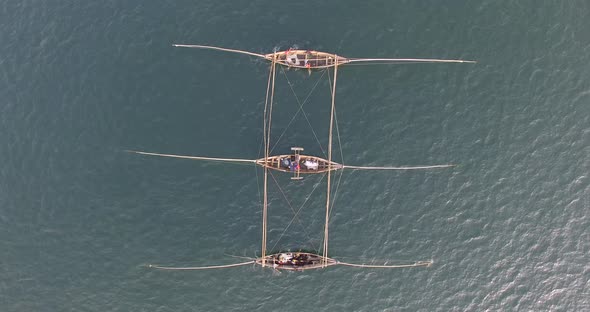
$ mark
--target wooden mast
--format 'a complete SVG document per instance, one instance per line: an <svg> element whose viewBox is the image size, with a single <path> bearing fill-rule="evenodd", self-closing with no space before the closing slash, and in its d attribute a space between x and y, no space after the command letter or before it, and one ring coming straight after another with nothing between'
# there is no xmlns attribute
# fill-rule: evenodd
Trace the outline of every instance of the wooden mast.
<svg viewBox="0 0 590 312"><path fill-rule="evenodd" d="M274 95L275 73L275 58L274 56L271 65L267 87L264 115L264 128L263 139L265 147L264 166L264 176L263 199L263 211L262 234L262 258L261 263L264 268L266 265L266 256L267 234L267 221L268 199L267 189L268 181L268 164L267 164L269 156L270 141L271 125L272 107ZM270 94L270 102L269 99L269 92ZM268 109L268 116L267 113L267 107ZM268 124L267 121L267 115L268 117Z"/></svg>
<svg viewBox="0 0 590 312"><path fill-rule="evenodd" d="M328 162L327 185L326 214L325 217L324 238L323 255L323 267L326 267L328 264L328 250L329 228L330 198L331 190L331 186L332 148L332 134L334 117L335 105L335 94L337 77L338 63L338 57L339 56L335 55L334 66L334 78L332 90L331 108L330 123L329 132L328 155Z"/></svg>

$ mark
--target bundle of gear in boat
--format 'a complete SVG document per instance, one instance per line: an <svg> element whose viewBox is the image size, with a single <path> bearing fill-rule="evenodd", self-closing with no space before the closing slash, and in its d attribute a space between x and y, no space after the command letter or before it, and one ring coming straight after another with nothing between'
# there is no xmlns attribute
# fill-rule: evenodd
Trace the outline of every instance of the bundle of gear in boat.
<svg viewBox="0 0 590 312"><path fill-rule="evenodd" d="M314 260L318 261L320 259L314 259L307 253L292 253L281 253L273 257L273 262L275 265L279 265L283 266L287 265L296 266L302 266L314 264Z"/></svg>
<svg viewBox="0 0 590 312"><path fill-rule="evenodd" d="M317 171L319 167L319 162L312 158L301 158L299 154L295 154L281 159L280 163L283 168L287 168L291 171L298 171L302 169L307 170L312 170Z"/></svg>

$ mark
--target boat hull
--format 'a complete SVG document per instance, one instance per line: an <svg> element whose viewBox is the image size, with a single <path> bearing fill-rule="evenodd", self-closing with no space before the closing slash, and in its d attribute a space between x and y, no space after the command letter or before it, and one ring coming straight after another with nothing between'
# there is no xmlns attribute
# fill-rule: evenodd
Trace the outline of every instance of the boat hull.
<svg viewBox="0 0 590 312"><path fill-rule="evenodd" d="M327 160L319 157L304 155L298 155L290 154L288 155L278 155L269 157L265 162L264 158L256 160L257 164L267 168L284 172L287 172L303 174L310 174L323 173L344 168L342 165L335 162L330 162Z"/></svg>
<svg viewBox="0 0 590 312"><path fill-rule="evenodd" d="M268 266L278 270L299 271L322 268L338 264L336 260L328 258L326 263L323 262L324 257L316 254L304 252L289 252L285 253L279 253L266 256L265 266ZM256 260L256 264L262 265L262 257Z"/></svg>
<svg viewBox="0 0 590 312"><path fill-rule="evenodd" d="M336 64L341 65L351 62L347 58L332 54L323 52L304 50L288 50L264 55L268 61L274 61L279 64L289 67L313 69L320 69L334 67Z"/></svg>

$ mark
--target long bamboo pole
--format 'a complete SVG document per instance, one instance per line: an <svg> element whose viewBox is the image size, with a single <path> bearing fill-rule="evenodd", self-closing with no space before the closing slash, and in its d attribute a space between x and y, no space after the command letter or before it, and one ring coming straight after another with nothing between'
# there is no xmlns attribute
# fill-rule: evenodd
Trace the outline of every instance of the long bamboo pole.
<svg viewBox="0 0 590 312"><path fill-rule="evenodd" d="M245 159L225 158L204 157L200 156L188 156L184 155L166 154L147 152L138 151L130 150L125 150L126 152L144 155L155 156L175 158L185 159L198 160L214 161L229 162L234 162L239 163L243 162L252 163L256 163L256 160Z"/></svg>
<svg viewBox="0 0 590 312"><path fill-rule="evenodd" d="M262 256L261 263L262 267L266 267L266 256L267 234L267 221L268 199L267 189L268 185L268 165L270 132L271 121L270 118L272 110L272 104L274 93L275 65L275 59L273 58L270 69L265 102L264 115L263 137L265 152L264 160L263 193L263 204L262 237ZM270 92L270 98L268 97ZM267 115L267 109L269 112ZM266 121L268 116L268 122Z"/></svg>
<svg viewBox="0 0 590 312"><path fill-rule="evenodd" d="M394 62L407 63L476 63L476 61L467 60L449 59L429 59L407 58L349 58L348 61L349 63L372 62L391 62L396 63Z"/></svg>
<svg viewBox="0 0 590 312"><path fill-rule="evenodd" d="M441 165L419 166L411 166L389 167L383 167L363 166L359 166L343 165L342 167L343 169L364 170L411 170L430 169L445 168L454 167L457 165L449 164L447 165Z"/></svg>
<svg viewBox="0 0 590 312"><path fill-rule="evenodd" d="M217 50L221 51L237 53L249 55L264 58L266 58L265 55L251 52L242 50L224 48L212 46L200 45L177 44L176 44L173 44L174 47L194 48L205 49Z"/></svg>
<svg viewBox="0 0 590 312"><path fill-rule="evenodd" d="M326 210L324 232L323 260L323 267L326 267L328 264L328 250L329 228L329 217L331 188L332 150L332 137L334 116L335 106L335 94L337 77L338 63L338 56L336 56L334 63L334 78L332 90L331 108L330 123L329 132L328 155L328 162L327 185L327 189Z"/></svg>
<svg viewBox="0 0 590 312"><path fill-rule="evenodd" d="M338 261L337 264L346 266L364 268L402 268L423 267L427 267L431 266L433 262L431 261L421 261L410 264L387 265L377 265L361 264L357 264L342 262Z"/></svg>
<svg viewBox="0 0 590 312"><path fill-rule="evenodd" d="M247 262L238 263L234 264L222 265L207 266L199 267L167 267L156 265L148 265L149 268L153 268L163 270L201 270L214 269L218 269L234 267L246 265L255 263L257 261L249 261Z"/></svg>

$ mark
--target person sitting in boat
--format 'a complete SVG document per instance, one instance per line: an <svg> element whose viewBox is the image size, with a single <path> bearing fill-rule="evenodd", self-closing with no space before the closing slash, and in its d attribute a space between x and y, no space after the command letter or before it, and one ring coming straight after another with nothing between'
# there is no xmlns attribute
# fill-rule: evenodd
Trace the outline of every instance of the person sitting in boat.
<svg viewBox="0 0 590 312"><path fill-rule="evenodd" d="M292 172L299 171L300 169L300 164L297 162L291 161L289 167Z"/></svg>

